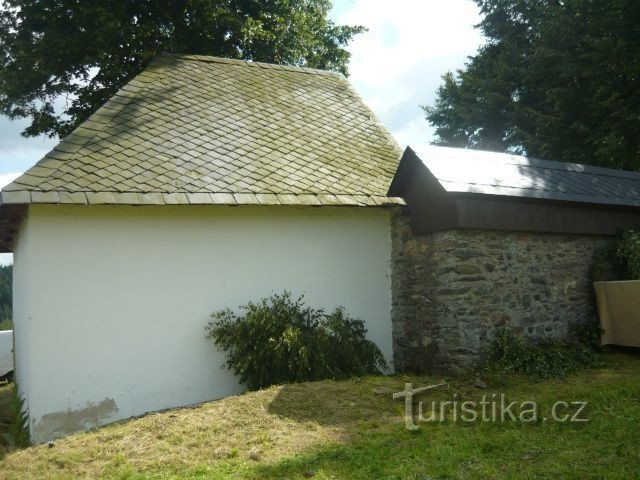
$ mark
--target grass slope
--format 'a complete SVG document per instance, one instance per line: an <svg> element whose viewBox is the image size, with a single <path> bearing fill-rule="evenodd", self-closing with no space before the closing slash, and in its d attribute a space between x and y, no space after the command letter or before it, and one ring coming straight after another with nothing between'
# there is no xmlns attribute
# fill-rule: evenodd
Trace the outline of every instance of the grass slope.
<svg viewBox="0 0 640 480"><path fill-rule="evenodd" d="M618 353L608 355L609 368L581 372L563 380L535 382L519 377L490 377L488 390L476 389L471 381L451 380L448 387L430 392L423 400L459 398L480 400L483 395L505 393L510 400L535 400L543 411L556 401L588 400L588 423L466 423L451 422L422 424L416 433L405 430L403 420L403 402L391 399L391 392L402 390L406 381L418 386L443 381L439 378L410 376L374 377L338 382L327 381L275 387L190 408L151 415L56 441L53 449L43 445L5 453L0 463L0 478L199 479L484 479L632 479L640 476L640 356Z"/></svg>

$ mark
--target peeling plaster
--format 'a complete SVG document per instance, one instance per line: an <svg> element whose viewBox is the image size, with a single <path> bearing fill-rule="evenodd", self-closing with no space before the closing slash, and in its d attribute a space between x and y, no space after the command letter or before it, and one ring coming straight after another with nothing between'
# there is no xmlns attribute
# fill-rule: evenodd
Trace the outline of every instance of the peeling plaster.
<svg viewBox="0 0 640 480"><path fill-rule="evenodd" d="M117 413L119 409L115 401L110 398L106 398L98 403L87 402L86 407L81 409L50 413L42 416L33 429L33 434L34 440L57 438L79 431L86 430L104 423L104 420Z"/></svg>

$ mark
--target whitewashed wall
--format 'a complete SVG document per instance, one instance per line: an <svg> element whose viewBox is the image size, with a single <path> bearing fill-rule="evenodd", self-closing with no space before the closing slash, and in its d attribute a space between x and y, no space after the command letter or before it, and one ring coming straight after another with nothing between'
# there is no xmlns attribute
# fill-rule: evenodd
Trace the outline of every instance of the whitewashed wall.
<svg viewBox="0 0 640 480"><path fill-rule="evenodd" d="M387 210L366 208L262 207L213 207L31 206L15 252L15 306L18 381L28 403L33 440L40 442L74 431L163 408L192 404L242 391L230 372L221 368L224 357L204 335L204 327L212 310L237 306L287 289L296 294L304 293L309 304L327 308L343 305L348 313L366 320L369 334L390 360L392 356L390 310L390 230Z"/></svg>

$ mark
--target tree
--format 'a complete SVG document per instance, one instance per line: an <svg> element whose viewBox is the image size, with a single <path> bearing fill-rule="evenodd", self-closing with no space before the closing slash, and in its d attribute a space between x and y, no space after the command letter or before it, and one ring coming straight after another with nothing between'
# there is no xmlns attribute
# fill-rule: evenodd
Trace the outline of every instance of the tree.
<svg viewBox="0 0 640 480"><path fill-rule="evenodd" d="M475 0L484 16L479 26L488 42L469 60L464 69L445 74L434 106L424 107L427 119L436 129L436 144L522 153L537 157L635 170L640 169L640 27L640 3L635 0Z"/></svg>
<svg viewBox="0 0 640 480"><path fill-rule="evenodd" d="M7 266L0 266L0 330L4 330L5 325L10 327L12 319L12 265Z"/></svg>
<svg viewBox="0 0 640 480"><path fill-rule="evenodd" d="M98 108L129 80L142 70L153 57L164 51L178 53L201 54L335 70L346 74L349 55L344 48L353 37L364 29L358 26L336 26L328 18L331 0L84 0L6 0L0 13L0 113L13 118L30 118L32 123L24 132L24 136L49 135L66 135ZM61 98L65 106L60 111Z"/></svg>

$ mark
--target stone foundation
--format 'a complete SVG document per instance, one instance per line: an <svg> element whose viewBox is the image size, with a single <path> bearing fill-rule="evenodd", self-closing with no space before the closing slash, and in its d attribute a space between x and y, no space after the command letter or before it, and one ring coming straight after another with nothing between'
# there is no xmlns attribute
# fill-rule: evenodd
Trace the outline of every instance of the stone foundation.
<svg viewBox="0 0 640 480"><path fill-rule="evenodd" d="M447 231L415 236L411 233L407 210L398 210L393 217L392 287L394 360L396 370L413 370L431 372L461 372L479 364L495 330L506 326L526 336L561 338L567 336L571 324L595 319L596 314L590 271L594 250L605 242L603 237L576 235L468 230Z"/></svg>

